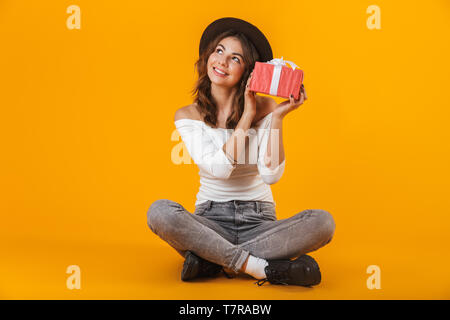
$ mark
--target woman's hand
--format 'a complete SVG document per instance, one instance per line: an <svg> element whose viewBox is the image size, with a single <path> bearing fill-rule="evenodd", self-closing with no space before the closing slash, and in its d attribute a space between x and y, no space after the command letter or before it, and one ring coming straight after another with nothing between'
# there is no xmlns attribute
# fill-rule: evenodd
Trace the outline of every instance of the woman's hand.
<svg viewBox="0 0 450 320"><path fill-rule="evenodd" d="M295 100L292 95L291 95L290 99L283 102L277 105L277 106L273 112L273 116L277 117L281 119L282 119L290 112L297 109L300 105L302 105L307 98L305 90L303 83L300 90L300 95L298 100Z"/></svg>
<svg viewBox="0 0 450 320"><path fill-rule="evenodd" d="M253 70L250 74L246 84L246 87L244 95L245 100L244 107L244 113L247 113L252 115L256 115L256 92L250 90L250 84L253 72Z"/></svg>

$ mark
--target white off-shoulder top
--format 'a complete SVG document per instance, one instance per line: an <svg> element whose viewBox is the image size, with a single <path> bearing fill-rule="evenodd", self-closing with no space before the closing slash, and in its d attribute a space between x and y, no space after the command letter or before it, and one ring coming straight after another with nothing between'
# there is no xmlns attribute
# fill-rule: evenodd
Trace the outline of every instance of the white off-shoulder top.
<svg viewBox="0 0 450 320"><path fill-rule="evenodd" d="M263 201L269 201L275 204L270 186L278 181L284 172L285 160L273 169L266 167L264 160L266 153L272 117L271 112L255 124L248 132L248 142L246 146L245 159L241 158L235 166L226 156L222 148L231 136L234 129L212 128L201 120L183 119L175 121L175 125L191 157L199 168L200 185L195 206L209 200L223 202L232 200Z"/></svg>

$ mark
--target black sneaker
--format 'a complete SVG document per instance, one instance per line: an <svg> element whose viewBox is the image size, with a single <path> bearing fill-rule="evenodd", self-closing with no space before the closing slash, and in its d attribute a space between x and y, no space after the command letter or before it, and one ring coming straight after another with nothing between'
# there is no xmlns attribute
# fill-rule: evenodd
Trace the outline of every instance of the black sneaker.
<svg viewBox="0 0 450 320"><path fill-rule="evenodd" d="M303 255L292 261L290 260L269 260L268 264L265 268L265 272L267 277L256 282L260 287L267 281L273 284L293 285L306 286L311 286L319 284L321 280L321 275L319 267L316 261L311 257L307 255Z"/></svg>
<svg viewBox="0 0 450 320"><path fill-rule="evenodd" d="M202 277L211 277L216 275L222 271L223 267L203 259L197 256L193 252L187 251L185 255L185 259L181 275L181 280L186 281Z"/></svg>

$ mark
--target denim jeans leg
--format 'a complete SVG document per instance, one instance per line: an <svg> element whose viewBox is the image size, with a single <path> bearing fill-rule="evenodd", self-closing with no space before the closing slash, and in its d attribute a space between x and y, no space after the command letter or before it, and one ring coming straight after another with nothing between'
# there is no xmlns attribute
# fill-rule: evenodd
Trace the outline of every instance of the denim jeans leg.
<svg viewBox="0 0 450 320"><path fill-rule="evenodd" d="M211 225L213 222L205 222L205 218L190 213L181 205L173 201L166 199L154 201L147 213L147 221L148 225L153 232L172 246L180 253L189 250L207 260L238 272L249 255L249 252L231 243L217 232L205 224Z"/></svg>
<svg viewBox="0 0 450 320"><path fill-rule="evenodd" d="M335 228L335 223L331 214L324 210L318 209L305 210L289 218L273 221L266 221L249 231L245 236L248 240L239 245L240 247L247 251L252 255L269 260L276 259L284 259L295 258L303 254L314 251L330 242L334 234Z"/></svg>

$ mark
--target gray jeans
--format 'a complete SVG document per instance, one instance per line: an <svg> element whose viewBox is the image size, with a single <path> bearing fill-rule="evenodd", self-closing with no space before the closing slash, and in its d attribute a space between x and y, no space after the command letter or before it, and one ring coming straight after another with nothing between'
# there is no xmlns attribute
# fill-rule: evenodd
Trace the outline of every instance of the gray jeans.
<svg viewBox="0 0 450 320"><path fill-rule="evenodd" d="M189 213L181 204L165 199L153 202L147 213L147 223L151 230L175 249L184 257L185 252L189 250L204 259L238 272L250 254L267 260L295 258L303 254L316 250L329 242L334 235L335 223L331 214L324 210L316 209L305 210L289 218L277 220L274 203L265 201L247 201L237 200L225 202L208 201L197 205L193 214Z"/></svg>

